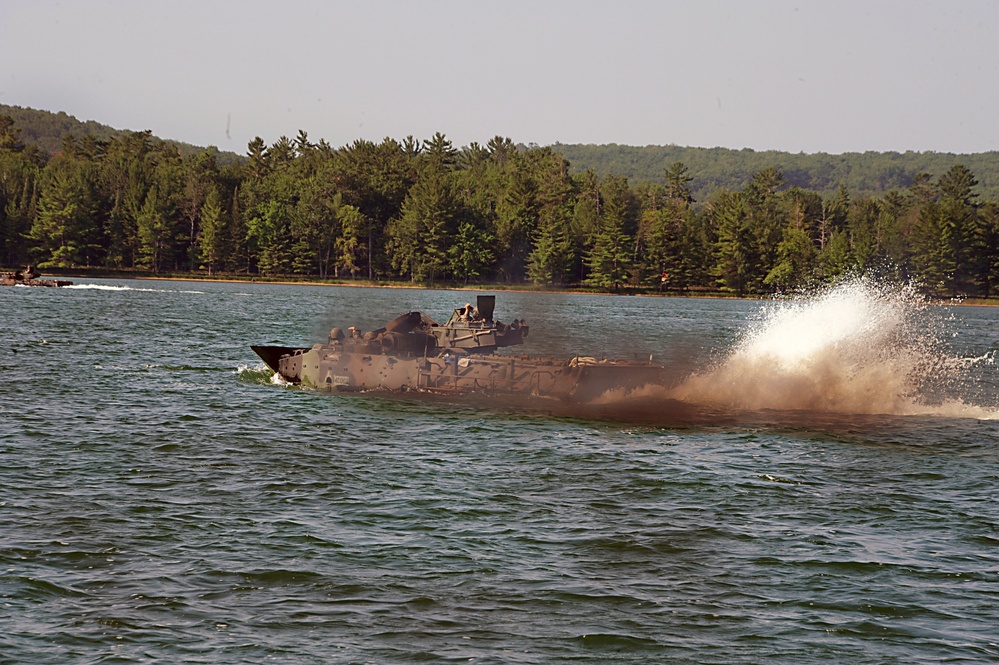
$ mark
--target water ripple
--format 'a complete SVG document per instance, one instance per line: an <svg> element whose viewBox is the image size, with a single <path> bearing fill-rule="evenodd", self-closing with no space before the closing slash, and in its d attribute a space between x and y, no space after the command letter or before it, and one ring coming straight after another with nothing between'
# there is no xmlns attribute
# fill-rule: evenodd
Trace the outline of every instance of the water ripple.
<svg viewBox="0 0 999 665"><path fill-rule="evenodd" d="M5 377L0 424L0 663L190 662L195 663L459 662L524 663L576 662L887 663L985 662L999 659L993 626L999 621L999 498L999 423L932 416L852 416L765 412L667 427L590 421L472 403L437 403L420 397L332 396L275 386L247 345L287 334L286 343L306 342L335 319L411 309L416 297L442 310L468 295L265 285L114 284L128 289L85 289L34 296L22 289L13 308L0 304L19 353L0 356ZM686 340L731 343L754 309L752 303L508 294L503 309L544 311L558 321L588 322L596 345L623 338L636 315L644 322L642 344ZM974 358L995 347L996 313L977 311L964 332ZM531 323L544 346L572 329Z"/></svg>

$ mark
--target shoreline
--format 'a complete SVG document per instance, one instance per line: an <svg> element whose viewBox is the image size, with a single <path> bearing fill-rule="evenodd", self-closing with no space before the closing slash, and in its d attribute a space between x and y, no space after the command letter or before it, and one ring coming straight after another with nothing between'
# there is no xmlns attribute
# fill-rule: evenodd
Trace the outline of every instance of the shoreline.
<svg viewBox="0 0 999 665"><path fill-rule="evenodd" d="M365 280L338 281L304 278L235 277L231 276L219 277L204 275L168 275L134 274L123 271L68 269L47 269L46 276L109 279L130 279L148 281L175 281L208 283L302 285L330 287L472 291L521 292L527 293L606 296L720 299L729 300L775 300L781 298L781 294L739 295L718 291L690 292L667 291L659 292L652 289L636 289L619 292L598 291L581 288L563 288L539 287L531 285L484 284L480 285L432 285L398 282L377 282ZM963 297L946 298L932 295L925 295L927 305L940 306L999 307L999 296L993 298Z"/></svg>
<svg viewBox="0 0 999 665"><path fill-rule="evenodd" d="M528 285L490 284L470 285L424 284L400 282L382 282L363 280L336 281L313 278L298 279L285 277L221 277L188 274L174 275L131 274L125 271L67 269L46 269L48 273L69 277L107 279L130 279L148 281L177 281L211 283L298 285L306 285L330 287L404 289L470 291L489 291L555 294L583 294L608 296L661 297L725 299L760 300L766 296L739 296L718 291L690 292L680 292L676 291L658 292L652 289L631 288L616 292L592 290L584 288L557 288Z"/></svg>

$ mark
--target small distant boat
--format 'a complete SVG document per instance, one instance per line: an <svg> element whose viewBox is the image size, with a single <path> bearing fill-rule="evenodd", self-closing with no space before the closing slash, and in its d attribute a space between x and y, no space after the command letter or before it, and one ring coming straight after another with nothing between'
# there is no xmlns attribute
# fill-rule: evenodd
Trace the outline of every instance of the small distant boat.
<svg viewBox="0 0 999 665"><path fill-rule="evenodd" d="M34 270L33 266L29 265L23 270L0 272L0 286L22 286L45 287L60 287L72 285L74 283L68 280L48 279L40 279L41 275Z"/></svg>

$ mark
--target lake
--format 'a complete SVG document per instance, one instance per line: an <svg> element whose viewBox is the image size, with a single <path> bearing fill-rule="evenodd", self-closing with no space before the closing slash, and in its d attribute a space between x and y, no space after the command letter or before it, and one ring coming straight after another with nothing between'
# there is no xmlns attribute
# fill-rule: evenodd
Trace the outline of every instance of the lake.
<svg viewBox="0 0 999 665"><path fill-rule="evenodd" d="M532 331L519 353L651 358L670 367L675 384L590 405L506 404L486 398L440 400L423 395L332 395L278 385L249 348L251 344L312 344L336 325L371 329L408 310L422 310L441 322L476 292L241 283L77 279L73 288L0 289L0 322L6 334L0 360L0 663L400 663L423 662L524 663L922 663L999 661L999 308L926 306L904 288L856 282L810 298L769 302L509 292L497 294L497 319L526 318Z"/></svg>

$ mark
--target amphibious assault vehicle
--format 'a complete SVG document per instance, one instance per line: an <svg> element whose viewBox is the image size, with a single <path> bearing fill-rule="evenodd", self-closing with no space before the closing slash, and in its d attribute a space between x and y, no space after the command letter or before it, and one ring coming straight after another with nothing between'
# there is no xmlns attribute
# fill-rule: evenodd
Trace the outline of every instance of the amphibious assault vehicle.
<svg viewBox="0 0 999 665"><path fill-rule="evenodd" d="M261 359L287 383L329 392L385 390L453 394L479 393L489 395L541 396L586 403L611 390L626 392L647 384L663 384L665 368L648 362L598 359L578 356L563 360L497 352L501 349L522 345L531 330L525 320L516 319L508 325L494 319L495 296L477 296L477 307L470 304L455 309L447 322L440 324L418 310L400 315L381 328L364 333L355 328L332 328L326 342L309 347L251 346Z"/></svg>

